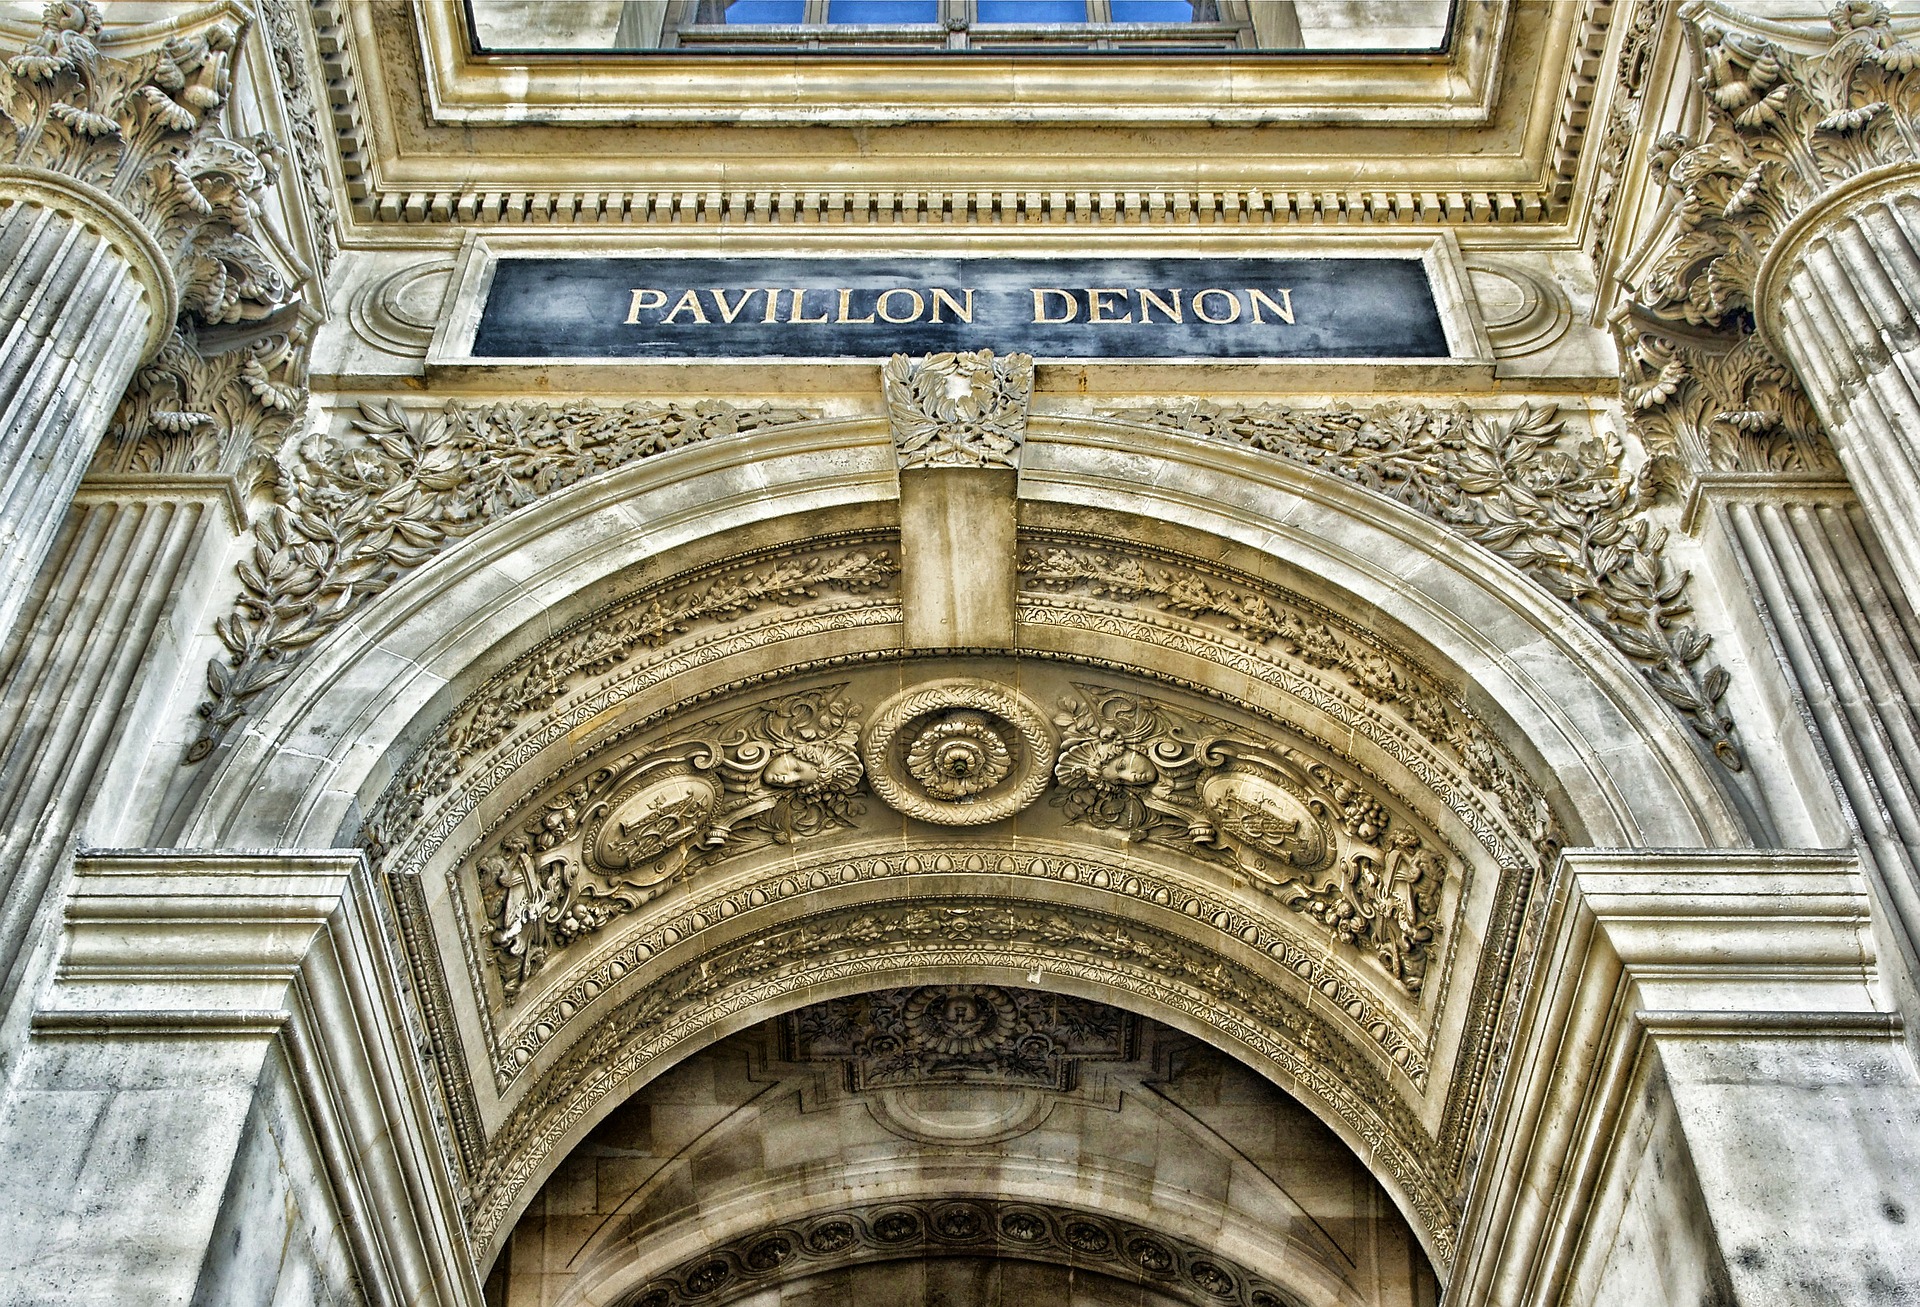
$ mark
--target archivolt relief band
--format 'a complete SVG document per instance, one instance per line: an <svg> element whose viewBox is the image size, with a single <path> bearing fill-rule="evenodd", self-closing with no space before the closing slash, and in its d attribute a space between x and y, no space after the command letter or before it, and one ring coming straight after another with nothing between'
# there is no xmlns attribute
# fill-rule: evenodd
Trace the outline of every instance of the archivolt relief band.
<svg viewBox="0 0 1920 1307"><path fill-rule="evenodd" d="M788 694L733 711L606 763L546 795L477 863L501 985L510 1002L553 952L646 902L702 867L770 844L793 845L859 826L866 793L924 823L952 826L975 825L968 800L978 799L989 821L1014 816L1051 787L1049 805L1066 825L1100 829L1227 868L1374 960L1408 996L1419 997L1448 863L1358 780L1279 744L1258 742L1135 692L1076 682L1055 716L1059 752L1046 730L1011 694L987 684L936 683L901 700L907 715L877 722L863 751L858 737L865 706L842 685ZM923 793L937 783L984 779L994 755L984 743L1020 760L1021 781L1005 795L989 789L935 799ZM969 767L960 777L917 767L919 745L930 742ZM905 751L889 746L896 724L923 732ZM939 734L942 725L969 727L967 734Z"/></svg>
<svg viewBox="0 0 1920 1307"><path fill-rule="evenodd" d="M1455 1233L1449 1198L1460 1177L1443 1173L1438 1145L1367 1061L1354 1056L1277 985L1234 961L1130 920L1072 907L945 896L824 913L727 945L673 969L606 1017L519 1104L491 1141L486 1165L475 1179L471 1222L476 1242L490 1243L546 1160L606 1098L676 1050L798 995L856 991L887 975L952 971L1045 977L1132 996L1247 1048L1263 1065L1327 1107L1398 1184L1443 1264L1452 1256Z"/></svg>
<svg viewBox="0 0 1920 1307"><path fill-rule="evenodd" d="M497 1089L505 1091L606 992L630 979L667 952L753 910L844 889L893 883L904 896L916 881L957 874L1026 880L1046 885L1048 896L1066 886L1102 891L1139 906L1175 909L1235 944L1261 952L1333 1005L1419 1092L1428 1089L1433 1032L1422 1034L1404 1012L1355 979L1350 967L1279 917L1269 918L1215 890L1133 860L1103 860L1052 843L1037 849L1019 846L1006 842L930 847L914 851L827 856L795 867L783 867L691 897L667 914L654 919L558 988L544 992L525 1013L517 1013L509 1040L500 1047L494 1067Z"/></svg>
<svg viewBox="0 0 1920 1307"><path fill-rule="evenodd" d="M827 1211L739 1236L658 1274L620 1300L621 1307L678 1307L693 1302L723 1304L782 1278L893 1258L985 1254L1072 1264L1172 1293L1202 1307L1228 1303L1257 1307L1292 1307L1294 1297L1251 1270L1200 1245L1090 1211L1033 1203L961 1197L939 1201L903 1201Z"/></svg>

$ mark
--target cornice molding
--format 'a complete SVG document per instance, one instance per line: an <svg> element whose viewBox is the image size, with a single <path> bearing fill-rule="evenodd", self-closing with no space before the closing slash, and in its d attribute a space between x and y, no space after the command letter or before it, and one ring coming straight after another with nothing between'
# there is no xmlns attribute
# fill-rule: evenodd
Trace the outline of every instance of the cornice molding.
<svg viewBox="0 0 1920 1307"><path fill-rule="evenodd" d="M872 77L872 60L862 59L856 93L830 94L806 81L816 67L848 84L846 59L779 63L780 76L744 75L731 56L635 55L587 61L575 56L473 55L449 0L411 10L314 0L313 15L350 204L360 222L429 226L471 223L707 227L826 225L841 227L1095 226L1128 229L1215 225L1551 224L1567 217L1614 5L1608 0L1563 6L1485 0L1450 56L1378 60L1245 54L1229 62L1214 94L1197 93L1185 64L1165 124L1139 98L1165 64L1103 57L1078 67L1049 62L1047 84L1023 94L1008 85L1013 60L911 62L909 84L949 77L976 101L975 121L897 105L902 76ZM791 147L790 134L834 127L833 103L865 95L887 105L848 125L889 132L889 149L833 160ZM1003 176L990 181L953 171L951 133L996 131L1031 104L1021 151L993 150ZM1271 151L1267 129L1295 119L1337 133L1324 160ZM620 160L596 144L596 127L661 135L643 154ZM734 138L718 152L674 147L676 118ZM1142 152L1141 127L1167 135L1207 135L1170 155ZM432 142L457 130L468 161L455 177ZM1378 141L1372 185L1353 184L1355 147ZM1382 89L1383 67L1426 79L1397 96ZM1222 159L1216 177L1194 180L1193 159ZM686 71L721 79L701 95L690 94ZM763 113L729 101L749 92L770 97ZM580 156L585 166L556 173L555 156ZM800 181L793 165L804 154L817 181ZM411 46L407 69L386 66ZM1431 144L1408 150L1410 131ZM1246 142L1219 147L1222 132Z"/></svg>

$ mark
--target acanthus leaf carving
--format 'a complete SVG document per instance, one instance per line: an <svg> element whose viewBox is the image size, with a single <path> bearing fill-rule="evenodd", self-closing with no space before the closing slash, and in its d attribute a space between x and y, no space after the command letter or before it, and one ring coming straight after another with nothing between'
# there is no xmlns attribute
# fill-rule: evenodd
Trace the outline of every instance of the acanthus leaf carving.
<svg viewBox="0 0 1920 1307"><path fill-rule="evenodd" d="M1055 719L1062 736L1052 799L1068 823L1119 831L1130 840L1164 843L1203 858L1230 862L1259 889L1325 926L1337 941L1368 951L1410 995L1421 992L1447 868L1444 858L1427 849L1420 835L1395 824L1383 805L1356 782L1286 750L1218 733L1151 700L1110 688L1082 684Z"/></svg>
<svg viewBox="0 0 1920 1307"><path fill-rule="evenodd" d="M1649 326L1628 313L1616 323L1623 368L1623 392L1635 427L1652 459L1642 479L1683 480L1700 471L1836 472L1839 466L1810 403L1790 370L1751 331L1725 331L1705 336L1683 330Z"/></svg>
<svg viewBox="0 0 1920 1307"><path fill-rule="evenodd" d="M899 463L902 469L933 467L1015 467L1025 432L1033 382L1033 359L1021 354L998 357L985 351L932 354L917 360L903 354L893 355L883 367L882 380Z"/></svg>
<svg viewBox="0 0 1920 1307"><path fill-rule="evenodd" d="M703 725L698 732L596 770L547 799L539 812L478 862L505 994L511 999L554 951L649 901L696 867L766 844L788 844L854 825L864 809L855 797L866 789L858 746L860 708L837 694L837 688L784 696Z"/></svg>
<svg viewBox="0 0 1920 1307"><path fill-rule="evenodd" d="M1657 317L1716 327L1751 317L1752 297L1762 261L1788 223L1837 184L1877 167L1920 160L1920 46L1897 37L1881 0L1844 0L1830 11L1833 42L1815 53L1795 53L1761 36L1702 19L1693 22L1709 125L1700 140L1676 132L1661 136L1650 159L1655 179L1677 193L1676 232L1637 293L1641 306Z"/></svg>
<svg viewBox="0 0 1920 1307"><path fill-rule="evenodd" d="M592 475L687 445L805 419L803 411L771 408L742 409L720 401L608 408L582 403L555 406L529 402L480 405L450 402L436 412L421 412L389 400L362 404L345 440L313 432L281 455L270 482L273 501L254 521L254 548L237 566L243 592L215 630L229 654L208 663L209 698L198 709L205 724L184 758L190 764L206 757L257 696L289 676L301 652L394 582L478 528Z"/></svg>
<svg viewBox="0 0 1920 1307"><path fill-rule="evenodd" d="M307 336L301 329L271 334L223 351L203 352L195 329L189 324L177 328L152 361L138 370L116 413L94 462L96 471L123 473L235 473L264 458L284 437L306 403Z"/></svg>
<svg viewBox="0 0 1920 1307"><path fill-rule="evenodd" d="M1442 409L1403 403L1358 409L1223 408L1203 403L1117 417L1252 448L1340 477L1405 504L1512 565L1580 615L1640 670L1645 679L1729 768L1740 770L1745 760L1721 703L1729 681L1723 669L1703 665L1711 638L1688 621L1687 575L1665 557L1666 534L1645 516L1616 442L1607 438L1569 439L1555 410L1525 405L1504 416L1479 416L1464 406Z"/></svg>
<svg viewBox="0 0 1920 1307"><path fill-rule="evenodd" d="M260 319L285 307L294 294L261 229L260 194L277 179L276 144L263 134L240 141L227 136L219 114L230 94L234 58L243 28L224 16L200 31L172 35L156 50L130 58L109 57L98 47L104 21L94 0L49 0L38 38L0 65L0 114L14 130L10 164L53 170L102 191L127 207L151 232L172 262L182 310L210 325Z"/></svg>

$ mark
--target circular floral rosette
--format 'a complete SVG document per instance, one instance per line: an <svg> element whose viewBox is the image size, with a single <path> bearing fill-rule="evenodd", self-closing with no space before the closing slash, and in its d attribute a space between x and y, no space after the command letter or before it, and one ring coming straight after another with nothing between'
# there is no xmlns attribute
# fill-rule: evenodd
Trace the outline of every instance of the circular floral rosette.
<svg viewBox="0 0 1920 1307"><path fill-rule="evenodd" d="M1019 693L989 681L957 678L933 682L903 691L879 707L865 733L861 747L873 793L899 812L930 823L953 826L981 825L1011 817L1032 804L1049 785L1057 742L1040 709Z"/></svg>

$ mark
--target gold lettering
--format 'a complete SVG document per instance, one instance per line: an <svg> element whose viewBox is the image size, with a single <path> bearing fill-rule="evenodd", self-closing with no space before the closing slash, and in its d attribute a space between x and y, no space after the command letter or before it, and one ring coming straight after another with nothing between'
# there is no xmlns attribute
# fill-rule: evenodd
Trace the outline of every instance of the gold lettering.
<svg viewBox="0 0 1920 1307"><path fill-rule="evenodd" d="M973 320L973 288L963 288L965 299L964 306L945 290L940 288L932 288L932 321L936 323L943 322L941 311L943 300L959 320L971 324Z"/></svg>
<svg viewBox="0 0 1920 1307"><path fill-rule="evenodd" d="M1072 292L1055 288L1032 288L1034 311L1032 321L1037 324L1054 324L1070 322L1077 316L1079 307L1077 299ZM1065 316L1055 318L1047 315L1047 296L1057 296L1066 300L1066 311Z"/></svg>
<svg viewBox="0 0 1920 1307"><path fill-rule="evenodd" d="M1280 300L1277 302L1264 291L1250 287L1247 291L1251 305L1254 323L1264 325L1265 320L1261 317L1261 307L1263 303L1276 314L1281 321L1288 325L1294 325L1295 319L1291 301L1291 288L1277 290Z"/></svg>
<svg viewBox="0 0 1920 1307"><path fill-rule="evenodd" d="M1117 318L1101 317L1102 313L1110 307L1104 298L1117 295L1126 298L1127 292L1121 289L1097 289L1089 288L1087 292L1088 296L1088 324L1124 324L1133 322L1133 314L1130 306L1124 317Z"/></svg>
<svg viewBox="0 0 1920 1307"><path fill-rule="evenodd" d="M709 321L700 304L697 293L691 289L687 289L674 306L662 320L662 324L673 324L681 311L690 312L694 321L705 325Z"/></svg>
<svg viewBox="0 0 1920 1307"><path fill-rule="evenodd" d="M1183 323L1182 290L1170 288L1171 304L1158 293L1141 287L1137 292L1140 298L1141 323L1151 322L1150 309L1157 306L1173 323Z"/></svg>
<svg viewBox="0 0 1920 1307"><path fill-rule="evenodd" d="M1205 322L1216 325L1221 325L1237 321L1241 317L1242 307L1237 295L1227 290L1216 288L1207 288L1196 292L1192 297L1190 303L1198 318ZM1231 306L1231 313L1224 317L1215 317L1210 315L1205 306L1208 296L1218 295L1227 298Z"/></svg>
<svg viewBox="0 0 1920 1307"><path fill-rule="evenodd" d="M624 321L624 325L636 325L641 322L640 314L643 309L657 309L665 306L666 298L665 291L649 288L640 288L632 290L629 313Z"/></svg>
<svg viewBox="0 0 1920 1307"><path fill-rule="evenodd" d="M839 312L837 321L841 323L870 324L875 321L875 317L871 314L861 318L854 318L850 316L850 302L852 291L847 288L841 288L838 293L839 297Z"/></svg>
<svg viewBox="0 0 1920 1307"><path fill-rule="evenodd" d="M888 323L899 324L917 321L925 311L925 299L917 290L895 287L884 292L877 298L876 309L881 318ZM912 312L906 316L895 316L889 312L888 303L896 295L910 296L913 306Z"/></svg>
<svg viewBox="0 0 1920 1307"><path fill-rule="evenodd" d="M796 288L791 291L792 297L792 305L788 321L790 323L825 323L831 320L830 315L826 313L817 318L810 318L803 316L804 288Z"/></svg>
<svg viewBox="0 0 1920 1307"><path fill-rule="evenodd" d="M729 324L734 322L750 301L752 296L758 292L757 288L749 288L741 292L739 302L730 306L725 299L726 291L716 288L709 290L722 321Z"/></svg>
<svg viewBox="0 0 1920 1307"><path fill-rule="evenodd" d="M761 322L770 324L777 322L780 292L778 289L768 288L766 292L767 296L766 308Z"/></svg>

